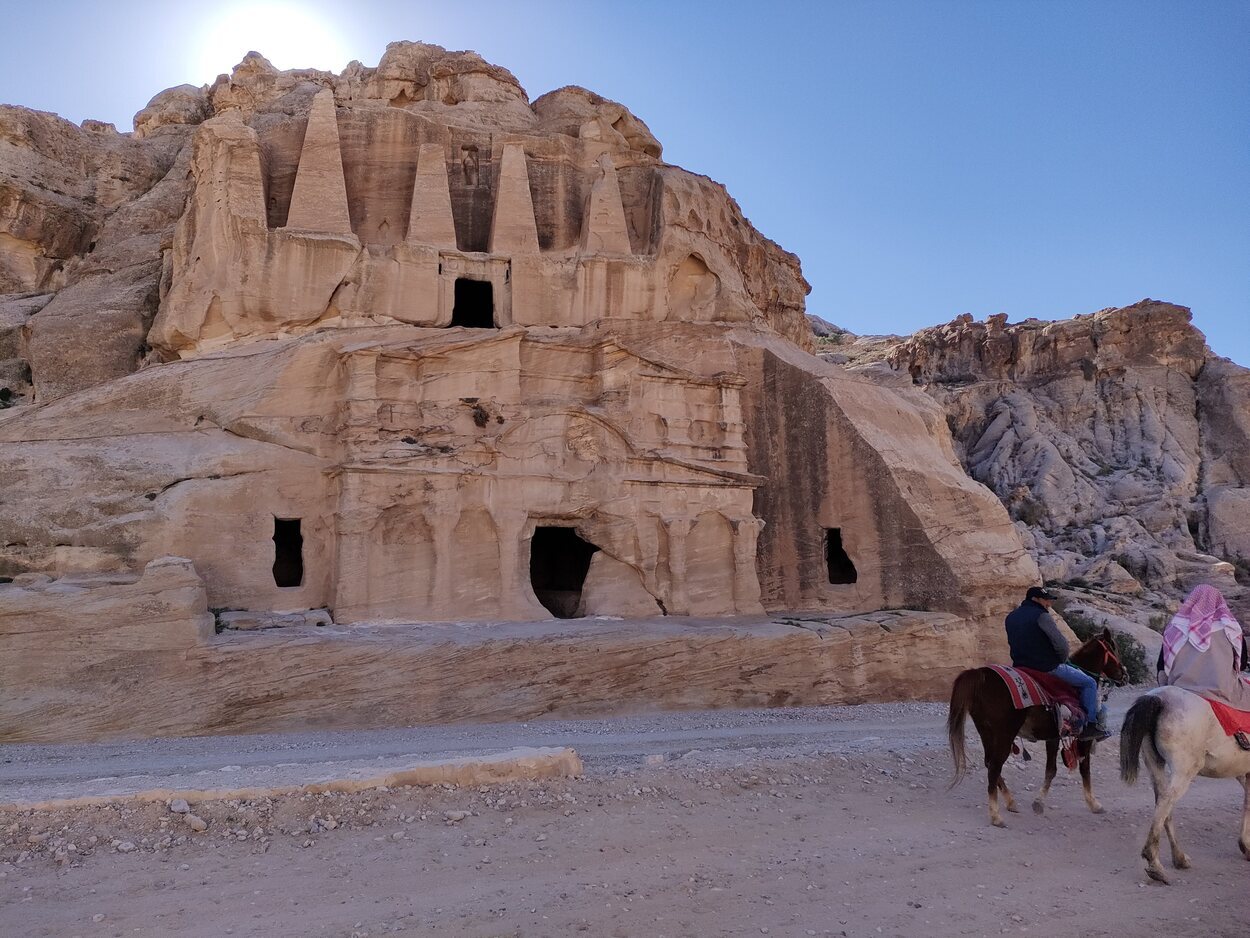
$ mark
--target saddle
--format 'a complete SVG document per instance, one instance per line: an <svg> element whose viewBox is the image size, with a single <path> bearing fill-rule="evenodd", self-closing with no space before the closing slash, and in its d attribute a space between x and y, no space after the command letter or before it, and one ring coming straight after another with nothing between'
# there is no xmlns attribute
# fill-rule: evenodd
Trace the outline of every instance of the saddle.
<svg viewBox="0 0 1250 938"><path fill-rule="evenodd" d="M1072 686L1056 676L1029 668L992 665L987 666L1004 681L1010 693L1014 707L1019 710L1035 706L1044 706L1056 709L1060 706L1066 707L1077 723L1083 722L1085 715L1076 692Z"/></svg>
<svg viewBox="0 0 1250 938"><path fill-rule="evenodd" d="M1226 734L1233 737L1241 749L1250 751L1250 712L1238 710L1219 701L1203 697L1211 707L1217 720Z"/></svg>
<svg viewBox="0 0 1250 938"><path fill-rule="evenodd" d="M1077 728L1085 723L1085 714L1073 687L1061 679L1048 673L1022 667L1018 668L990 664L989 668L1003 680L1009 691L1015 709L1025 709L1036 706L1045 707L1051 711L1058 731L1062 761L1070 771L1077 766L1076 739Z"/></svg>

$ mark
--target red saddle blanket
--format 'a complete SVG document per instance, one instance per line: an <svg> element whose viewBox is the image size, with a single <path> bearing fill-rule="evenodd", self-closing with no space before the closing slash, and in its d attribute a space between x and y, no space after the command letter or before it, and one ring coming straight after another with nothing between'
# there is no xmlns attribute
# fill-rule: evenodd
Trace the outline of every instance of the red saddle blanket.
<svg viewBox="0 0 1250 938"><path fill-rule="evenodd" d="M988 665L1003 680L1009 691L1016 709L1055 704L1062 704L1068 707L1079 721L1085 716L1074 688L1066 682L1054 675L1027 668L1008 667L999 665Z"/></svg>
<svg viewBox="0 0 1250 938"><path fill-rule="evenodd" d="M1250 732L1250 712L1235 709L1228 705L1208 698L1204 698L1210 705L1217 719L1227 735L1231 736L1238 732Z"/></svg>

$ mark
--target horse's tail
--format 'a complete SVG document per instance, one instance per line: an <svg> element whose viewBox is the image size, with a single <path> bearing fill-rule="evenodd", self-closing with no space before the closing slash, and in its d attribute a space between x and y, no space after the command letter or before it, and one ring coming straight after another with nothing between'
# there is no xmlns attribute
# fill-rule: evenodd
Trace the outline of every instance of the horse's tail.
<svg viewBox="0 0 1250 938"><path fill-rule="evenodd" d="M1162 763L1163 759L1155 742L1155 737L1158 721L1164 709L1164 703L1157 695L1143 695L1131 706L1125 717L1121 732L1120 745L1120 769L1122 780L1128 784L1134 784L1138 774L1140 754L1143 742L1148 739L1156 759Z"/></svg>
<svg viewBox="0 0 1250 938"><path fill-rule="evenodd" d="M978 696L985 680L985 669L966 669L956 677L952 689L947 724L948 738L954 765L954 774L949 787L953 787L967 774L967 761L964 726L973 700Z"/></svg>

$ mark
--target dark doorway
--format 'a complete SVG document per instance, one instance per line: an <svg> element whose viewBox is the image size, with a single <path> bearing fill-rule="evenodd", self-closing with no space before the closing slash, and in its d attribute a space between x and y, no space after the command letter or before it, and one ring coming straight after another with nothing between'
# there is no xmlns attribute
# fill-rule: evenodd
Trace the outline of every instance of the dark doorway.
<svg viewBox="0 0 1250 938"><path fill-rule="evenodd" d="M854 584L857 580L857 572L853 562L843 547L841 528L826 529L825 540L825 555L829 584Z"/></svg>
<svg viewBox="0 0 1250 938"><path fill-rule="evenodd" d="M493 288L490 282L457 277L454 287L454 302L451 325L472 328L495 328L493 301Z"/></svg>
<svg viewBox="0 0 1250 938"><path fill-rule="evenodd" d="M275 547L275 559L272 570L275 583L279 588L301 587L304 573L302 553L303 540L300 519L285 519L275 518L273 539Z"/></svg>
<svg viewBox="0 0 1250 938"><path fill-rule="evenodd" d="M530 571L532 588L539 601L557 618L572 618L576 616L580 603L583 586L593 553L599 549L582 539L572 527L537 527L534 532L530 548Z"/></svg>

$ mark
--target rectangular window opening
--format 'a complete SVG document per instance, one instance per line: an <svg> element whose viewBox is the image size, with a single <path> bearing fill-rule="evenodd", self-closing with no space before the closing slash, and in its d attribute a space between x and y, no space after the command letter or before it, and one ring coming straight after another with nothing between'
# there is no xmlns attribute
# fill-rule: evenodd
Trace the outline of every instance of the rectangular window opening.
<svg viewBox="0 0 1250 938"><path fill-rule="evenodd" d="M857 572L854 564L843 545L841 528L832 528L825 531L825 558L829 583L838 585L853 584L857 582Z"/></svg>
<svg viewBox="0 0 1250 938"><path fill-rule="evenodd" d="M280 588L301 587L304 574L302 551L303 540L300 519L283 519L275 517L273 538L275 559L272 570L275 583Z"/></svg>
<svg viewBox="0 0 1250 938"><path fill-rule="evenodd" d="M454 301L451 325L469 328L497 328L495 321L493 299L493 287L491 282L464 278L456 278L454 286Z"/></svg>

